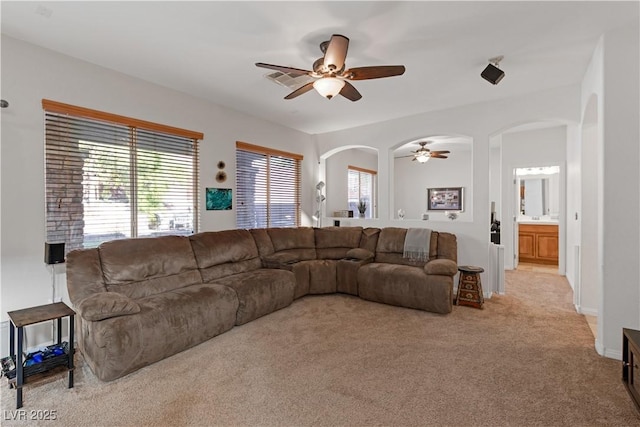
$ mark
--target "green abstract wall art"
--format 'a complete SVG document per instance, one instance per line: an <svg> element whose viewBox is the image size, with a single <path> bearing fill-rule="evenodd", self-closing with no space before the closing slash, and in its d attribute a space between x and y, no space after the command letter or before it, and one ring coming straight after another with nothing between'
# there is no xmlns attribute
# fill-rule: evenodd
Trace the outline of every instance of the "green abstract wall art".
<svg viewBox="0 0 640 427"><path fill-rule="evenodd" d="M206 210L232 210L232 189L206 188Z"/></svg>

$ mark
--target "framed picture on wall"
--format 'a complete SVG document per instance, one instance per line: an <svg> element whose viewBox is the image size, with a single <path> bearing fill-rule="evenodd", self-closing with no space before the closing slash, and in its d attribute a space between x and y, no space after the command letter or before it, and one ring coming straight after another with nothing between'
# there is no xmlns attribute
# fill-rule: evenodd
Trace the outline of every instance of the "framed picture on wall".
<svg viewBox="0 0 640 427"><path fill-rule="evenodd" d="M232 189L206 188L206 210L232 210Z"/></svg>
<svg viewBox="0 0 640 427"><path fill-rule="evenodd" d="M450 188L427 188L428 196L428 211L463 211L463 200L464 194L463 187L454 187Z"/></svg>

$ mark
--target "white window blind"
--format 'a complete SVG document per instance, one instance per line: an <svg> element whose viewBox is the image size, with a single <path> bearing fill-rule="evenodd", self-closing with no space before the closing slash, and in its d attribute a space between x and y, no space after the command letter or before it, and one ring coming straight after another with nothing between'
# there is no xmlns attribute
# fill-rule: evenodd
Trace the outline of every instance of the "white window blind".
<svg viewBox="0 0 640 427"><path fill-rule="evenodd" d="M240 142L236 143L236 175L237 179L236 188L236 215L238 228L294 227L300 225L301 161L303 157L299 155L257 146Z"/></svg>
<svg viewBox="0 0 640 427"><path fill-rule="evenodd" d="M198 179L198 139L203 138L201 134L91 110L43 100L45 115L45 138L46 238L49 243L65 242L65 250L94 247L105 241L123 238L175 234L191 234L197 231L198 221L197 197Z"/></svg>
<svg viewBox="0 0 640 427"><path fill-rule="evenodd" d="M375 192L375 183L376 171L365 169L350 165L348 168L348 202L349 210L359 213L358 207L360 200L367 204L364 218L371 218L375 217L375 207L376 203Z"/></svg>

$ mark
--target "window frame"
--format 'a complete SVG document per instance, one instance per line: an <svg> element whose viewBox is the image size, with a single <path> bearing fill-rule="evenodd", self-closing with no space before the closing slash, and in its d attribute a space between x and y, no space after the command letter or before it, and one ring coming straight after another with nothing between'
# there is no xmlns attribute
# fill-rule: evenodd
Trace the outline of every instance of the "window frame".
<svg viewBox="0 0 640 427"><path fill-rule="evenodd" d="M358 173L358 201L362 199L362 174L366 174L371 175L371 202L365 213L365 218L377 218L377 171L352 165L347 165L347 186L349 182L349 176L352 171ZM349 190L347 190L348 198L347 203L351 209L349 197Z"/></svg>
<svg viewBox="0 0 640 427"><path fill-rule="evenodd" d="M271 158L281 158L294 161L295 169L293 172L295 179L294 185L295 193L293 196L295 209L294 220L294 224L286 225L284 227L297 227L301 225L302 209L302 187L301 183L303 155L256 145L236 140L236 227L245 229L256 228L268 228L273 227L273 221L280 220L272 214L273 209L271 200L272 196ZM238 158L239 152L246 152L265 157L267 163L266 170L267 175L264 184L266 195L266 203L265 226L262 227L256 224L252 225L240 222L240 217L247 214L248 211L244 209L244 195L242 185L243 177L241 176L242 170L238 164Z"/></svg>
<svg viewBox="0 0 640 427"><path fill-rule="evenodd" d="M193 233L198 232L200 216L199 207L199 141L205 137L202 133L105 112L63 103L42 98L44 126L45 205L45 229L46 241L50 243L66 243L65 251L84 248L86 244L85 221L87 217L82 208L82 233L77 233L80 227L70 224L55 226L56 216L55 209L61 207L51 200L54 186L61 185L50 179L49 175L54 175L56 170L66 170L62 167L52 167L55 161L55 149L63 149L62 155L66 155L73 146L60 139L70 137L54 127L61 124L65 115L70 123L77 119L77 125L94 123L96 127L105 131L112 127L120 131L120 135L127 134L129 139L129 148L133 161L126 166L131 181L128 210L130 231L125 237L142 237L147 235L139 231L138 217L142 211L138 202L146 193L137 187L137 183L147 171L138 167L137 159L144 163L146 157L135 157L136 149L143 153L164 153L161 149L149 151L149 143L157 139L161 145L174 138L183 139L194 145L184 148L191 159L188 174L192 174L191 183L187 188L192 188L192 200L189 200L192 217ZM79 203L84 206L85 181L73 184L82 190L82 196ZM76 169L76 164L71 161L73 173L85 174L84 163ZM109 138L105 138L97 144L110 144ZM165 145L169 150L181 147L177 145ZM67 184L63 184L64 192L70 191ZM76 199L65 203L78 203ZM73 154L72 150L71 159L80 154ZM105 238L97 243L113 239ZM78 136L73 134L71 140ZM118 145L114 139L114 147ZM184 234L183 231L174 234ZM48 129L49 124L53 129Z"/></svg>

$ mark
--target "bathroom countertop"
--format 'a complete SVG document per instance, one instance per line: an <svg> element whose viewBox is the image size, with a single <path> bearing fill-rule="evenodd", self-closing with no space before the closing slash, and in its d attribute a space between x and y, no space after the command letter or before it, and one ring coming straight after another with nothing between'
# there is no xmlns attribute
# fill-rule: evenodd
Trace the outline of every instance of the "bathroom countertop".
<svg viewBox="0 0 640 427"><path fill-rule="evenodd" d="M520 220L516 221L520 224L542 225L558 225L559 221L555 219L544 219L536 220L528 219L524 219Z"/></svg>

